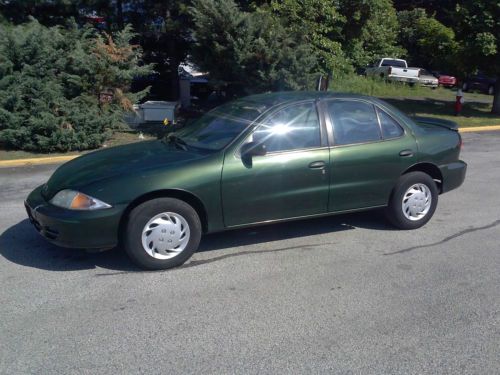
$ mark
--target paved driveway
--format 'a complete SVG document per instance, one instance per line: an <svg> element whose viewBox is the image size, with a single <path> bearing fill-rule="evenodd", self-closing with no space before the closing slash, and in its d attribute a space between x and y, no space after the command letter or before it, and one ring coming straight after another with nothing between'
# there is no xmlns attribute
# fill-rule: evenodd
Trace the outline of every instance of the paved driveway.
<svg viewBox="0 0 500 375"><path fill-rule="evenodd" d="M437 212L427 227L414 231L394 231L378 212L354 214L229 232L205 237L201 250L182 268L161 272L138 272L119 249L97 254L61 249L48 244L29 226L21 203L30 190L47 179L54 167L0 169L0 373L100 373L317 373L374 374L406 373L423 374L495 374L500 370L500 132L464 135L463 159L469 163L468 176L463 188L441 196Z"/></svg>

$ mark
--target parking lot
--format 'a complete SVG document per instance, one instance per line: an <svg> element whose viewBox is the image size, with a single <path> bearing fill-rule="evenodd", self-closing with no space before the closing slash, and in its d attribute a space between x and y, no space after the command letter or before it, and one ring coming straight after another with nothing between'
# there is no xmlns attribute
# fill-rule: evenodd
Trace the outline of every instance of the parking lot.
<svg viewBox="0 0 500 375"><path fill-rule="evenodd" d="M139 272L119 249L97 254L63 249L48 244L28 223L22 201L32 189L45 181L57 166L40 166L0 169L0 373L201 373L206 374L245 373L440 374L498 374L500 363L500 132L465 134L462 157L469 165L466 181L461 188L441 196L435 216L424 228L413 231L394 230L379 212L368 212L240 230L206 236L202 241L201 250L183 267L163 272Z"/></svg>

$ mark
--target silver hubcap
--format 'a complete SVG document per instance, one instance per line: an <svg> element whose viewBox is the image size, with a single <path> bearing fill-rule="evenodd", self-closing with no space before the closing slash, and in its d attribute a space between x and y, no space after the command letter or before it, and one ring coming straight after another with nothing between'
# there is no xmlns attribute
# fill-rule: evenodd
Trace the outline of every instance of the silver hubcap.
<svg viewBox="0 0 500 375"><path fill-rule="evenodd" d="M185 219L180 214L169 212L165 212L157 215L150 219L144 227L142 233L142 244L145 251L151 256L157 259L169 259L175 257L185 249L189 241L190 235L189 225Z"/></svg>
<svg viewBox="0 0 500 375"><path fill-rule="evenodd" d="M421 219L427 215L431 206L432 200L432 195L430 189L424 184L419 183L411 186L406 192L403 197L402 204L402 209L404 214L406 218L412 221L417 221Z"/></svg>

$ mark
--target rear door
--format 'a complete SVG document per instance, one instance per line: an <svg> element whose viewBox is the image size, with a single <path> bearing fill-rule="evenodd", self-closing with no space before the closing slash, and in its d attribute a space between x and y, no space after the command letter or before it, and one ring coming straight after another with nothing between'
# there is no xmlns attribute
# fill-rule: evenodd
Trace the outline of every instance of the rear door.
<svg viewBox="0 0 500 375"><path fill-rule="evenodd" d="M417 146L413 135L399 123L387 112L368 101L349 99L333 99L324 102L322 106L326 114L327 124L333 146L330 151L330 186L329 211L342 211L386 205L388 201L391 191L402 172L416 162L417 154Z"/></svg>

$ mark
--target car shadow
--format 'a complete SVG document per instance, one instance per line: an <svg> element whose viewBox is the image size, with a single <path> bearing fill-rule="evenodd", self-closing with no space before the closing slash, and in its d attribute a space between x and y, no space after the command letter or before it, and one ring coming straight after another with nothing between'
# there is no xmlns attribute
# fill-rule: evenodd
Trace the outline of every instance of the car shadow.
<svg viewBox="0 0 500 375"><path fill-rule="evenodd" d="M23 266L53 271L70 271L90 269L98 267L112 270L129 271L138 270L121 250L115 249L98 253L90 253L84 250L61 248L50 243L37 233L27 218L12 226L0 235L0 255L12 262Z"/></svg>
<svg viewBox="0 0 500 375"><path fill-rule="evenodd" d="M35 231L29 221L25 219L9 228L0 235L0 254L10 262L24 266L52 271L70 271L100 268L116 271L129 272L140 271L128 258L122 249L116 248L107 251L94 253L83 250L67 249L50 244ZM292 239L361 228L386 231L395 229L387 223L381 211L372 211L289 222L228 231L206 235L202 239L198 252L214 252L214 259L188 263L185 267L191 267L200 263L213 262L228 256L218 256L216 251L232 248ZM277 246L274 248L268 249L255 252L262 252L285 251L294 247L285 248Z"/></svg>

